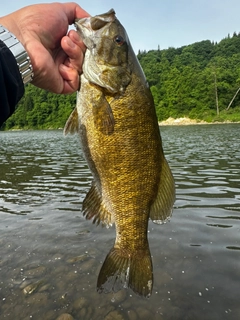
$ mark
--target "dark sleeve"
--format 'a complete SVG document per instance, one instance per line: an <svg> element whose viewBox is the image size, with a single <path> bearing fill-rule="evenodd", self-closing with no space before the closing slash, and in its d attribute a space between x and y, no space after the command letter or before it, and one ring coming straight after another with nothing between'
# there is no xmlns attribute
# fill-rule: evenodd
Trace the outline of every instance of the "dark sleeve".
<svg viewBox="0 0 240 320"><path fill-rule="evenodd" d="M18 102L24 94L24 85L15 59L12 53L4 43L0 39L0 127L6 119L13 113Z"/></svg>

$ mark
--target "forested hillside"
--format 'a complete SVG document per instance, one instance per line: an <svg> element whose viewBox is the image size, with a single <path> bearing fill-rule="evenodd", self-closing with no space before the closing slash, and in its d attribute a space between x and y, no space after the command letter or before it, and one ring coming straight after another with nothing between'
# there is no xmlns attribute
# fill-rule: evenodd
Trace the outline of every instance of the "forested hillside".
<svg viewBox="0 0 240 320"><path fill-rule="evenodd" d="M207 121L222 120L228 119L232 121L240 121L240 93L235 98L227 111L228 106L240 87L240 34L234 33L232 37L229 36L217 44L207 40L179 48L170 48L166 50L160 50L145 52L139 52L138 57L148 79L154 98L159 121L171 117L175 118L185 116L195 119L202 119Z"/></svg>
<svg viewBox="0 0 240 320"><path fill-rule="evenodd" d="M46 129L50 128L52 129L63 128L65 123L72 111L76 103L76 93L69 95L60 95L54 94L38 88L30 84L26 86L25 90L25 94L19 103L17 108L13 115L9 118L3 126L3 129L22 129L20 128L29 129L29 128L36 129Z"/></svg>
<svg viewBox="0 0 240 320"><path fill-rule="evenodd" d="M240 34L234 33L231 37L229 36L218 43L214 43L208 40L203 41L179 48L175 48L152 50L148 52L143 52L139 51L138 58L142 66L148 80L154 98L158 119L163 120L169 117L175 118L180 117L187 116L193 119L202 119L209 122L214 121L222 121L226 120L235 121L240 121L240 91L234 99L240 85ZM76 94L66 96L53 94L37 88L32 85L28 85L24 96L20 102L16 111L7 121L3 128L7 129L16 128L59 128L64 126L65 122L75 105L76 101Z"/></svg>

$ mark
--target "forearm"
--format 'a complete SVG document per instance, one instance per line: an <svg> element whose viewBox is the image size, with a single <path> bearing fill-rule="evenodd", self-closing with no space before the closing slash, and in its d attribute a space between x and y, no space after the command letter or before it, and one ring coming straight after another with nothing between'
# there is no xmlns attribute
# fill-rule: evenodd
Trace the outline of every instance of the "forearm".
<svg viewBox="0 0 240 320"><path fill-rule="evenodd" d="M24 94L24 86L19 70L17 63L12 53L2 41L0 41L0 86L1 90L0 99L0 127L6 119L13 113L18 102Z"/></svg>
<svg viewBox="0 0 240 320"><path fill-rule="evenodd" d="M1 86L0 105L1 110L0 113L0 125L13 113L16 105L22 96L24 92L24 84L25 84L31 81L33 74L31 62L24 48L21 43L17 40L15 36L11 33L4 27L0 25L0 88Z"/></svg>

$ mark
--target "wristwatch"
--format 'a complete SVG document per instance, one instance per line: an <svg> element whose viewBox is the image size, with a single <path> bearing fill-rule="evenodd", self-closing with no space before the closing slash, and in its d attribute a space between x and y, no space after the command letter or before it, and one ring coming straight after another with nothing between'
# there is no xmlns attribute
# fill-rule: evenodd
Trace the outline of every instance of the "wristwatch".
<svg viewBox="0 0 240 320"><path fill-rule="evenodd" d="M14 56L16 60L24 85L32 81L33 77L33 69L30 58L27 53L25 49L19 40L10 32L4 27L0 24L0 40L4 42L7 47L8 47Z"/></svg>

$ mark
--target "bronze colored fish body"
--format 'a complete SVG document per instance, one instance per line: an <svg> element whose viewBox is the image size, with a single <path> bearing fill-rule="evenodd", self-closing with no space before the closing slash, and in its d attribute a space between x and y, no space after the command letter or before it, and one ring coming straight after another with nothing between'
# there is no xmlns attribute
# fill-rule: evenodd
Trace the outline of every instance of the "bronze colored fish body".
<svg viewBox="0 0 240 320"><path fill-rule="evenodd" d="M77 105L65 126L65 133L79 131L85 156L94 178L93 184L83 203L83 214L94 222L109 225L116 223L116 239L115 244L105 259L98 278L98 292L116 291L124 287L130 287L136 294L147 296L151 294L153 282L152 265L147 236L148 221L149 217L156 223L162 223L170 217L175 197L175 190L173 176L165 159L153 99L143 72L130 44L124 28L116 18L114 10L110 10L108 13L90 18L80 19L77 23L78 30L87 48L81 79L81 87L78 94Z"/></svg>

